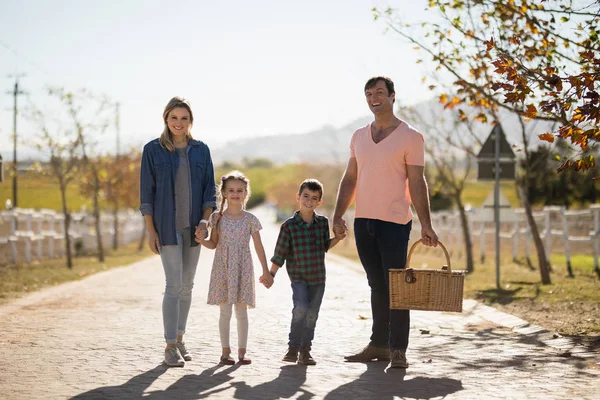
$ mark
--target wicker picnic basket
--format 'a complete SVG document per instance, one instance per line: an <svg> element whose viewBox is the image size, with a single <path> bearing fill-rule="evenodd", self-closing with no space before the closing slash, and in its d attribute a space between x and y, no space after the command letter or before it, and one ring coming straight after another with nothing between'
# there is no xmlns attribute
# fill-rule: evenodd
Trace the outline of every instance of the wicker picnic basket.
<svg viewBox="0 0 600 400"><path fill-rule="evenodd" d="M390 309L442 311L462 312L465 271L452 271L448 252L444 245L438 241L438 243L444 252L447 262L441 269L414 269L410 267L411 257L417 245L421 243L420 239L412 245L408 255L405 269L389 269L390 298Z"/></svg>

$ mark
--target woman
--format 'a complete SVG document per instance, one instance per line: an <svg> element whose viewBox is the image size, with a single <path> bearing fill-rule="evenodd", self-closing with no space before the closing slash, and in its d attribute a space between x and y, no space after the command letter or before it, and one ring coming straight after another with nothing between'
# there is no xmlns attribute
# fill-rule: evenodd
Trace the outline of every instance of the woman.
<svg viewBox="0 0 600 400"><path fill-rule="evenodd" d="M166 344L164 363L168 366L182 366L192 358L183 341L183 337L190 308L193 283L201 247L194 240L196 226L202 232L206 232L207 221L216 206L216 193L213 166L208 146L204 143L193 139L190 132L193 122L193 114L189 103L184 98L174 97L169 101L163 113L164 129L160 138L151 141L145 145L142 156L141 171L140 210L146 221L149 248L155 253L160 255L165 273L166 285L162 306L164 330Z"/></svg>

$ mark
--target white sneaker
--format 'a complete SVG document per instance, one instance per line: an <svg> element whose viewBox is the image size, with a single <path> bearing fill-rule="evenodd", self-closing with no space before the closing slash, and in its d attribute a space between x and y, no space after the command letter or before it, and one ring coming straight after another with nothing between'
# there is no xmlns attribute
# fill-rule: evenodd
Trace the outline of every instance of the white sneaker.
<svg viewBox="0 0 600 400"><path fill-rule="evenodd" d="M185 363L184 360L179 353L177 349L178 348L169 348L165 350L165 357L163 363L168 366L171 367L183 367Z"/></svg>
<svg viewBox="0 0 600 400"><path fill-rule="evenodd" d="M190 361L192 360L192 356L191 355L187 349L185 345L185 342L179 342L179 340L176 344L177 348L179 351L179 352L185 361Z"/></svg>

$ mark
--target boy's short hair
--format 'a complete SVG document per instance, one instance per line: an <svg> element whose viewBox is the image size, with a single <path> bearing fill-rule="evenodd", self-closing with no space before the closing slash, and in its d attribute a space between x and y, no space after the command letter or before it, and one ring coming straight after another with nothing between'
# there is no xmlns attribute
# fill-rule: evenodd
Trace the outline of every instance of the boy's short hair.
<svg viewBox="0 0 600 400"><path fill-rule="evenodd" d="M319 200L321 200L323 196L323 186L321 182L316 179L312 178L308 178L310 179L305 179L301 184L299 188L298 195L300 195L304 189L308 189L312 191L319 192L320 198L319 196Z"/></svg>

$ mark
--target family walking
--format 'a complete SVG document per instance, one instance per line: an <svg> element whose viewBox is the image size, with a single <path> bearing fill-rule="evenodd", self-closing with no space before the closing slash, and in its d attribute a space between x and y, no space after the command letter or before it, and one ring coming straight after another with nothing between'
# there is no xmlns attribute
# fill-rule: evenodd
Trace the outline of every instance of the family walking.
<svg viewBox="0 0 600 400"><path fill-rule="evenodd" d="M250 181L242 172L233 171L221 177L217 187L209 148L204 142L192 139L193 113L186 99L176 97L170 100L163 113L164 129L160 137L146 144L143 151L140 184L140 210L145 219L150 250L160 255L165 275L165 289L162 308L165 341L164 362L167 366L182 366L193 359L183 340L192 297L193 284L201 248L215 249L208 294L208 304L218 305L220 309L219 328L222 352L219 363L235 364L230 345L230 323L235 310L237 326L237 363L243 365L252 363L246 355L249 329L247 310L255 307L255 280L250 241L261 264L260 282L268 289L273 285L279 269L285 266L291 283L293 305L288 343L283 361L309 365L317 364L310 353L326 283L325 253L346 237L348 228L342 215L355 203L354 233L358 252L370 286L373 323L370 341L362 351L345 357L347 362L390 361L393 368L407 368L406 352L410 325L408 310L389 310L388 269L405 266L412 219L410 204L414 206L421 223L421 239L424 245L436 246L438 238L431 224L428 190L424 175L424 150L423 135L393 113L395 94L393 81L385 77L373 77L363 87L367 102L375 121L353 133L350 145L350 157L339 187L331 229L328 218L314 211L323 203L323 186L317 179L307 179L300 183L296 196L298 208L281 226L269 269L260 234L261 224L257 217L245 209L251 193Z"/></svg>

